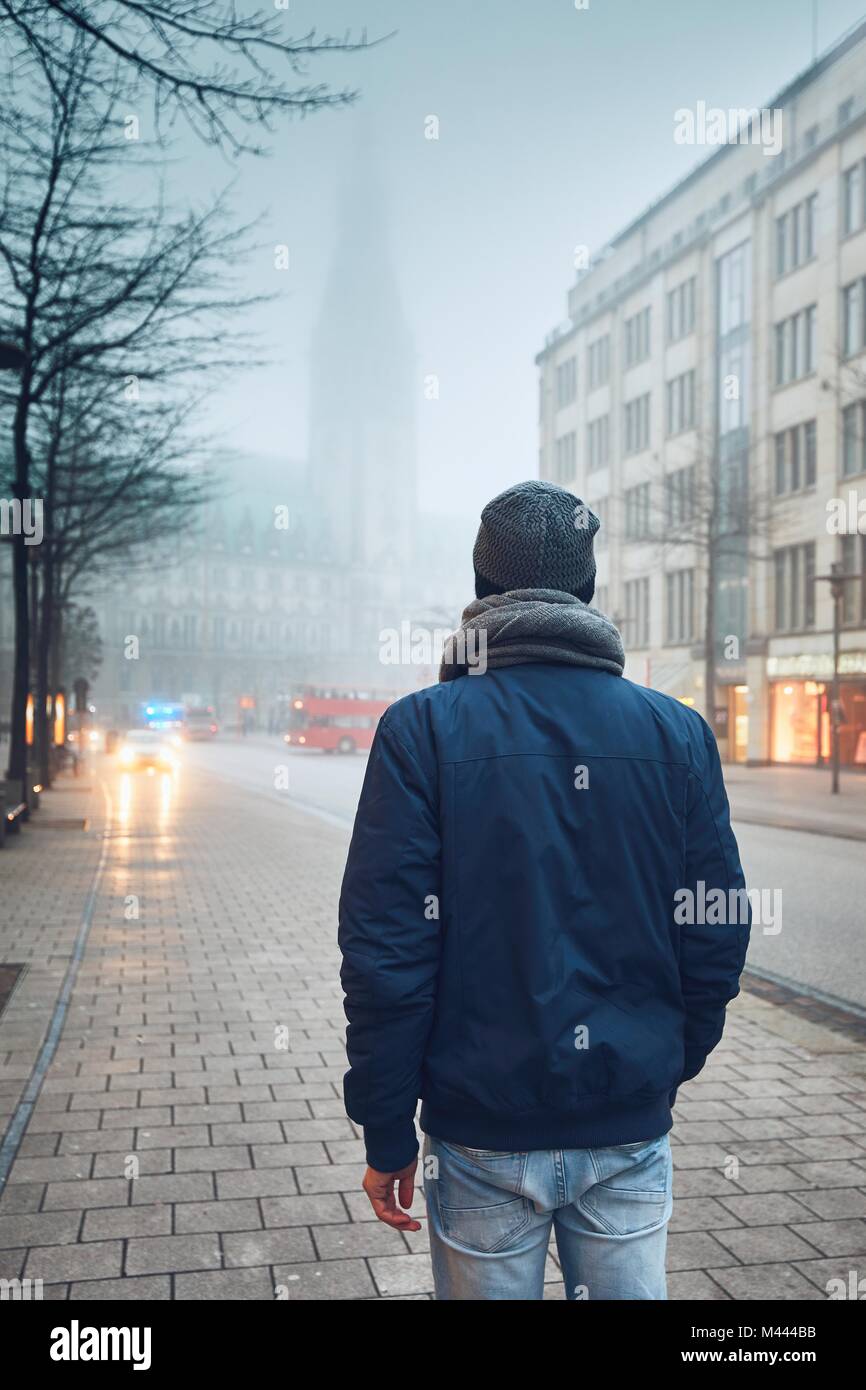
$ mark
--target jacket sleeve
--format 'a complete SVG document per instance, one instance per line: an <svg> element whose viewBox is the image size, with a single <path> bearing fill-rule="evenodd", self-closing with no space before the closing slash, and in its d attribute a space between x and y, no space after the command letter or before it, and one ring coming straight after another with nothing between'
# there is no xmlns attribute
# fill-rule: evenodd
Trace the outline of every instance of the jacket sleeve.
<svg viewBox="0 0 866 1390"><path fill-rule="evenodd" d="M726 1004L739 993L739 982L749 941L751 916L738 849L730 823L730 813L716 741L709 727L702 721L702 755L690 770L686 795L685 850L685 883L695 907L680 928L680 977L685 1010L685 1062L680 1084L698 1074L723 1034ZM721 897L717 890L724 894L723 905L709 906Z"/></svg>
<svg viewBox="0 0 866 1390"><path fill-rule="evenodd" d="M349 1069L343 1082L347 1115L363 1126L368 1164L379 1171L394 1172L409 1164L419 1150L414 1125L425 1048L433 1017L440 948L438 910L440 850L435 766L424 772L385 716L381 721L370 754L341 891L338 940L342 954L341 982L345 993Z"/></svg>

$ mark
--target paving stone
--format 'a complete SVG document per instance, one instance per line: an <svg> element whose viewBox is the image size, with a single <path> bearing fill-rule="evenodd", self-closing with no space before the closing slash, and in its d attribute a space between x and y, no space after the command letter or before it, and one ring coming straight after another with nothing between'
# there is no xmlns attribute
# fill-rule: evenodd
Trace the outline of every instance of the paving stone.
<svg viewBox="0 0 866 1390"><path fill-rule="evenodd" d="M179 1105L175 1107L174 1119L176 1124L202 1126L224 1124L231 1122L240 1122L242 1118L241 1106L237 1104L200 1104L196 1105Z"/></svg>
<svg viewBox="0 0 866 1390"><path fill-rule="evenodd" d="M97 1208L86 1213L82 1233L82 1240L124 1239L138 1236L170 1234L172 1229L171 1208L164 1206Z"/></svg>
<svg viewBox="0 0 866 1390"><path fill-rule="evenodd" d="M215 1272L180 1273L175 1277L175 1299L185 1301L275 1301L274 1281L268 1268L244 1269L240 1268Z"/></svg>
<svg viewBox="0 0 866 1390"><path fill-rule="evenodd" d="M866 1185L866 1170L853 1162L828 1160L824 1162L816 1162L794 1163L790 1165L795 1173L816 1187L827 1188L839 1186L857 1187Z"/></svg>
<svg viewBox="0 0 866 1390"><path fill-rule="evenodd" d="M282 1265L274 1268L274 1283L278 1290L277 1298L285 1297L288 1301L372 1298L376 1296L377 1290L365 1261L361 1260L335 1261L310 1264Z"/></svg>
<svg viewBox="0 0 866 1390"><path fill-rule="evenodd" d="M293 1170L274 1169L276 1170L257 1170L218 1172L215 1176L217 1195L220 1200L237 1197L257 1197L291 1195L297 1193L298 1189Z"/></svg>
<svg viewBox="0 0 866 1390"><path fill-rule="evenodd" d="M171 1278L167 1275L161 1276L143 1276L91 1281L71 1284L69 1288L69 1300L74 1301L89 1300L110 1302L118 1300L134 1302L159 1301L168 1301L171 1297Z"/></svg>
<svg viewBox="0 0 866 1390"><path fill-rule="evenodd" d="M95 1156L94 1167L94 1178L112 1178L125 1176L131 1171L137 1172L138 1177L171 1174L173 1166L172 1149L154 1149L152 1150L134 1150L121 1154L102 1154ZM135 1161L136 1167L133 1171L129 1166L131 1160Z"/></svg>
<svg viewBox="0 0 866 1390"><path fill-rule="evenodd" d="M0 1198L0 1216L26 1212L36 1212L40 1209L45 1191L45 1184L19 1184L12 1186L7 1186Z"/></svg>
<svg viewBox="0 0 866 1390"><path fill-rule="evenodd" d="M729 1230L720 1230L716 1233L718 1241L732 1252L742 1264L768 1263L775 1259L783 1260L806 1259L817 1253L827 1253L818 1250L805 1239L785 1225L765 1225Z"/></svg>
<svg viewBox="0 0 866 1390"><path fill-rule="evenodd" d="M673 1233L668 1236L667 1247L667 1271L691 1270L703 1268L712 1270L735 1263L735 1258L727 1248L723 1247L712 1234L701 1232Z"/></svg>
<svg viewBox="0 0 866 1390"><path fill-rule="evenodd" d="M228 1170L237 1170L252 1166L249 1149L242 1145L233 1146L205 1146L179 1149L174 1156L174 1166L176 1172L214 1172Z"/></svg>
<svg viewBox="0 0 866 1390"><path fill-rule="evenodd" d="M809 1189L798 1194L798 1200L818 1217L829 1220L848 1217L866 1217L866 1191L850 1188L832 1188L825 1190Z"/></svg>
<svg viewBox="0 0 866 1390"><path fill-rule="evenodd" d="M180 1234L215 1231L219 1232L230 1231L257 1230L262 1226L262 1218L258 1202L250 1198L197 1203L191 1202L178 1203L175 1209L175 1230Z"/></svg>
<svg viewBox="0 0 866 1390"><path fill-rule="evenodd" d="M360 1188L365 1169L363 1164L333 1165L295 1168L299 1192L306 1193L336 1191L354 1191Z"/></svg>
<svg viewBox="0 0 866 1390"><path fill-rule="evenodd" d="M168 1235L130 1239L127 1247L126 1273L130 1275L159 1273L212 1268L220 1268L222 1263L218 1235Z"/></svg>
<svg viewBox="0 0 866 1390"><path fill-rule="evenodd" d="M814 1221L807 1225L792 1225L792 1231L801 1235L826 1256L845 1255L866 1257L866 1221L857 1218L832 1221Z"/></svg>
<svg viewBox="0 0 866 1390"><path fill-rule="evenodd" d="M212 1126L212 1135L214 1144L221 1145L244 1144L283 1144L284 1138L278 1122L259 1122L247 1123L241 1122L229 1124L216 1124Z"/></svg>
<svg viewBox="0 0 866 1390"><path fill-rule="evenodd" d="M207 1125L172 1125L168 1131L164 1126L153 1129L137 1129L135 1149L140 1152L150 1149L164 1149L168 1143L173 1149L198 1148L208 1145L210 1136Z"/></svg>
<svg viewBox="0 0 866 1390"><path fill-rule="evenodd" d="M816 1300L826 1298L824 1294L790 1263L770 1263L712 1270L712 1276L734 1300L778 1301L783 1300Z"/></svg>
<svg viewBox="0 0 866 1390"><path fill-rule="evenodd" d="M247 1231L227 1234L222 1238L226 1267L230 1267L308 1261L315 1259L316 1253L309 1231L306 1227L295 1226L286 1228L271 1228L259 1231Z"/></svg>
<svg viewBox="0 0 866 1390"><path fill-rule="evenodd" d="M13 1164L8 1183L13 1186L19 1183L44 1182L48 1183L68 1179L87 1179L90 1175L92 1163L91 1154L84 1154L45 1158L17 1159Z"/></svg>
<svg viewBox="0 0 866 1390"><path fill-rule="evenodd" d="M254 1145L252 1149L253 1160L256 1168L280 1168L296 1166L326 1165L330 1162L324 1146L320 1143L298 1143L288 1144L278 1144Z"/></svg>
<svg viewBox="0 0 866 1390"><path fill-rule="evenodd" d="M747 1190L747 1192L798 1191L809 1188L808 1180L784 1165L773 1164L761 1165L742 1165L738 1168L736 1185Z"/></svg>
<svg viewBox="0 0 866 1390"><path fill-rule="evenodd" d="M119 1276L121 1272L124 1245L119 1241L108 1241L43 1247L35 1246L30 1248L25 1267L25 1277L40 1278L46 1283L94 1278L109 1278Z"/></svg>
<svg viewBox="0 0 866 1390"><path fill-rule="evenodd" d="M370 1259L369 1264L378 1289L381 1294L407 1294L433 1291L433 1279L430 1259L427 1254L408 1255L404 1254L391 1257L379 1257Z"/></svg>
<svg viewBox="0 0 866 1390"><path fill-rule="evenodd" d="M812 1215L798 1199L786 1193L767 1191L759 1195L728 1196L721 1199L721 1204L741 1222L749 1226L777 1224L809 1220Z"/></svg>
<svg viewBox="0 0 866 1390"><path fill-rule="evenodd" d="M730 1296L707 1274L700 1270L687 1270L685 1271L668 1273L666 1282L669 1301L730 1301Z"/></svg>
<svg viewBox="0 0 866 1390"><path fill-rule="evenodd" d="M283 1121L282 1126L287 1142L299 1142L341 1140L352 1140L355 1132L346 1117L339 1119L314 1119Z"/></svg>
<svg viewBox="0 0 866 1390"><path fill-rule="evenodd" d="M130 1152L135 1146L134 1140L135 1132L133 1128L128 1129L76 1131L60 1134L60 1154L66 1154L116 1152Z"/></svg>
<svg viewBox="0 0 866 1390"><path fill-rule="evenodd" d="M66 1211L0 1216L0 1249L38 1245L57 1245L76 1241L81 1224L81 1211Z"/></svg>
<svg viewBox="0 0 866 1390"><path fill-rule="evenodd" d="M713 1168L684 1169L675 1166L673 1186L675 1202L685 1198L719 1196L738 1191L738 1184L729 1178L720 1170Z"/></svg>
<svg viewBox="0 0 866 1390"><path fill-rule="evenodd" d="M318 1256L321 1260L405 1254L401 1233L394 1231L377 1221L374 1225L346 1223L313 1227L312 1234Z"/></svg>
<svg viewBox="0 0 866 1390"><path fill-rule="evenodd" d="M214 1195L214 1179L210 1173L187 1173L159 1176L142 1176L132 1184L132 1204L137 1205L159 1202L166 1203L205 1200L211 1199Z"/></svg>
<svg viewBox="0 0 866 1390"><path fill-rule="evenodd" d="M77 1209L103 1206L110 1207L122 1206L128 1202L131 1184L127 1180L115 1179L102 1179L77 1182L51 1183L47 1185L43 1203L44 1210Z"/></svg>
<svg viewBox="0 0 866 1390"><path fill-rule="evenodd" d="M848 1256L837 1256L830 1258L796 1262L795 1269L817 1287L825 1297L834 1301L862 1301L866 1296L866 1272L862 1267L862 1262L854 1261Z"/></svg>
<svg viewBox="0 0 866 1390"><path fill-rule="evenodd" d="M675 1202L671 1220L669 1224L669 1232L709 1230L727 1226L734 1227L740 1224L738 1217L712 1197L695 1197L693 1198L680 1198Z"/></svg>
<svg viewBox="0 0 866 1390"><path fill-rule="evenodd" d="M260 1204L265 1225L269 1227L274 1226L310 1225L327 1223L344 1224L350 1221L342 1195L329 1193L298 1196L262 1196Z"/></svg>

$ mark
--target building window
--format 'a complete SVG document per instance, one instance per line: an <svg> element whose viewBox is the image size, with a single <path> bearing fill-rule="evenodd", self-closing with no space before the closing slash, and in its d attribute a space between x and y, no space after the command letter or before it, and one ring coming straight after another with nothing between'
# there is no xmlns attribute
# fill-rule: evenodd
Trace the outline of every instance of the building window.
<svg viewBox="0 0 866 1390"><path fill-rule="evenodd" d="M842 469L843 476L847 477L866 471L866 399L847 406L842 413L843 430Z"/></svg>
<svg viewBox="0 0 866 1390"><path fill-rule="evenodd" d="M604 585L597 588L594 595L593 606L606 615L608 611L609 597L608 585Z"/></svg>
<svg viewBox="0 0 866 1390"><path fill-rule="evenodd" d="M690 568L667 573L666 578L666 591L665 640L667 644L689 643L694 639L694 570Z"/></svg>
<svg viewBox="0 0 866 1390"><path fill-rule="evenodd" d="M626 614L623 626L623 635L626 645L639 648L648 646L650 625L649 616L649 578L645 577L627 581L624 585Z"/></svg>
<svg viewBox="0 0 866 1390"><path fill-rule="evenodd" d="M694 427L695 419L695 373L692 369L672 379L666 386L666 431L668 435L674 435Z"/></svg>
<svg viewBox="0 0 866 1390"><path fill-rule="evenodd" d="M556 403L557 409L561 409L570 404L575 400L577 392L577 357L573 356L556 366Z"/></svg>
<svg viewBox="0 0 866 1390"><path fill-rule="evenodd" d="M744 243L724 255L718 262L718 336L724 338L735 329L742 326L748 321L750 312L750 266L749 243Z"/></svg>
<svg viewBox="0 0 866 1390"><path fill-rule="evenodd" d="M776 219L776 275L781 276L811 260L816 254L816 229L817 193L800 202Z"/></svg>
<svg viewBox="0 0 866 1390"><path fill-rule="evenodd" d="M609 415L605 414L589 422L587 428L587 445L588 467L590 472L606 466L609 460Z"/></svg>
<svg viewBox="0 0 866 1390"><path fill-rule="evenodd" d="M815 586L815 542L809 542L777 549L774 553L775 601L774 623L776 632L795 631L815 626L814 590Z"/></svg>
<svg viewBox="0 0 866 1390"><path fill-rule="evenodd" d="M841 560L843 572L849 575L861 575L861 584L847 583L843 585L842 604L842 622L847 625L861 625L866 623L866 535L850 534L841 538Z"/></svg>
<svg viewBox="0 0 866 1390"><path fill-rule="evenodd" d="M646 539L650 532L650 483L644 483L628 489L624 492L625 514L625 535L628 540Z"/></svg>
<svg viewBox="0 0 866 1390"><path fill-rule="evenodd" d="M624 328L625 367L629 368L648 358L650 354L650 327L651 323L649 306L625 321Z"/></svg>
<svg viewBox="0 0 866 1390"><path fill-rule="evenodd" d="M852 119L854 104L853 97L850 97L838 105L837 115L837 119L839 127L846 125Z"/></svg>
<svg viewBox="0 0 866 1390"><path fill-rule="evenodd" d="M775 494L781 496L815 486L816 474L816 420L811 420L775 434Z"/></svg>
<svg viewBox="0 0 866 1390"><path fill-rule="evenodd" d="M610 335L606 333L588 346L588 390L593 390L609 381L610 371Z"/></svg>
<svg viewBox="0 0 866 1390"><path fill-rule="evenodd" d="M864 315L864 295L866 295L866 278L860 278L842 289L842 315L843 355L847 357L859 352L866 346L866 315Z"/></svg>
<svg viewBox="0 0 866 1390"><path fill-rule="evenodd" d="M555 482L563 484L573 480L576 473L576 435L573 430L555 440Z"/></svg>
<svg viewBox="0 0 866 1390"><path fill-rule="evenodd" d="M667 293L667 337L669 342L678 341L693 331L695 322L695 277L692 276Z"/></svg>
<svg viewBox="0 0 866 1390"><path fill-rule="evenodd" d="M650 428L650 394L646 393L626 403L624 409L624 450L626 454L632 454L647 448L649 444Z"/></svg>
<svg viewBox="0 0 866 1390"><path fill-rule="evenodd" d="M848 235L861 229L866 221L866 178L864 178L864 161L860 160L842 173L842 215L843 235Z"/></svg>
<svg viewBox="0 0 866 1390"><path fill-rule="evenodd" d="M597 552L606 549L609 543L608 529L609 525L609 498L603 497L589 503L590 508L599 517L600 527L595 536L594 547Z"/></svg>
<svg viewBox="0 0 866 1390"><path fill-rule="evenodd" d="M695 514L696 465L692 464L669 474L665 477L665 509L666 521L669 526L677 526L692 520Z"/></svg>
<svg viewBox="0 0 866 1390"><path fill-rule="evenodd" d="M782 386L808 375L815 369L816 357L816 306L812 305L775 325L775 386Z"/></svg>

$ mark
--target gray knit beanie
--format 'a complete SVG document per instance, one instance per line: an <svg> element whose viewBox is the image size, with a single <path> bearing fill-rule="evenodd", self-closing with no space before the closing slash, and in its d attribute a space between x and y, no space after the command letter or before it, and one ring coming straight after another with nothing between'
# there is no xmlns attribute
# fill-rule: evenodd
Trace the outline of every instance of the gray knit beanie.
<svg viewBox="0 0 866 1390"><path fill-rule="evenodd" d="M497 496L484 507L473 551L477 598L508 590L542 588L570 593L589 604L594 594L596 568L592 540L600 525L599 519L575 494L550 482L530 480L515 485Z"/></svg>

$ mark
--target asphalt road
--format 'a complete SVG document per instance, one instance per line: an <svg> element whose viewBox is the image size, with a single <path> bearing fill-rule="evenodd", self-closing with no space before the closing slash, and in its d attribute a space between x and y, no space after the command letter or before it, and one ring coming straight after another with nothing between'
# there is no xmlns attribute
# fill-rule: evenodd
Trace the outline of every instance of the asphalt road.
<svg viewBox="0 0 866 1390"><path fill-rule="evenodd" d="M747 964L799 988L866 1010L866 848L850 840L734 822L749 887L761 889L775 921L755 925ZM197 768L257 794L294 805L350 828L366 765L365 755L339 756L286 748L279 740L257 737L246 740L219 740L211 744L186 745L182 756L189 771ZM781 904L781 931L776 929Z"/></svg>

